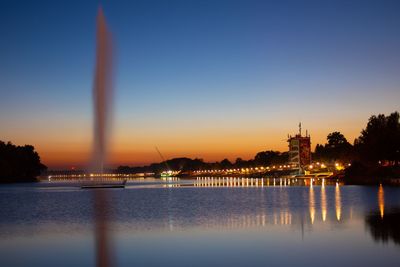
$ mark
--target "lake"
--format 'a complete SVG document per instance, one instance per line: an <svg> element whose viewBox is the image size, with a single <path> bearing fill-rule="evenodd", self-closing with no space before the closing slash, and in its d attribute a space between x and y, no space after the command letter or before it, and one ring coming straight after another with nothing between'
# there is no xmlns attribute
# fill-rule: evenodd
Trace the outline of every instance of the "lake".
<svg viewBox="0 0 400 267"><path fill-rule="evenodd" d="M400 188L355 186L323 185L301 186L297 185L243 186L221 186L193 185L193 181L184 180L169 182L153 179L129 181L127 188L102 190L107 202L102 223L107 225L107 242L113 266L315 266L398 266L400 259ZM71 182L42 182L33 184L0 185L0 266L96 266L96 246L95 229L97 216L93 208L97 190L85 190Z"/></svg>

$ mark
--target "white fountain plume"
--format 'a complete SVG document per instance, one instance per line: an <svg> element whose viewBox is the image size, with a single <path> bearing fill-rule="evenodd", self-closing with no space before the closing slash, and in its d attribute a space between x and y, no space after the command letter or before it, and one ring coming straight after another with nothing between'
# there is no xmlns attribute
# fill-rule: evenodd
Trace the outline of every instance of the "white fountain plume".
<svg viewBox="0 0 400 267"><path fill-rule="evenodd" d="M111 125L111 118L113 97L112 74L112 53L111 36L108 30L102 8L100 6L98 11L97 22L97 41L96 64L93 91L94 113L94 130L91 165L91 171L102 174L104 170L104 165L107 158L108 148L108 142Z"/></svg>
<svg viewBox="0 0 400 267"><path fill-rule="evenodd" d="M113 92L112 83L112 55L111 38L107 28L102 8L100 6L98 11L97 22L97 40L96 63L93 92L94 114L94 133L91 166L91 171L98 173L103 174L104 170L104 164L106 160L108 149L108 142L111 125L112 99ZM103 190L99 190L94 192L94 209L96 252L96 265L99 267L109 267L113 265L113 255L111 237L109 231L109 218L110 214L109 199L107 192Z"/></svg>

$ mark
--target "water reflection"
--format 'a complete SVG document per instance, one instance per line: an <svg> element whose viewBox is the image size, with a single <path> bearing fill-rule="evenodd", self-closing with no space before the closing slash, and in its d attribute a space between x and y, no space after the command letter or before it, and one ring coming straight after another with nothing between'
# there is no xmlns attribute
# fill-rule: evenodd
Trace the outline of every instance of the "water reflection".
<svg viewBox="0 0 400 267"><path fill-rule="evenodd" d="M335 192L335 205L336 217L337 221L340 221L341 219L342 206L341 199L340 187L338 183L336 183Z"/></svg>
<svg viewBox="0 0 400 267"><path fill-rule="evenodd" d="M320 186L331 185L335 185L336 180L327 180L323 178L263 178L229 177L197 177L193 184L194 186L199 187L264 187L275 186L279 187L294 186L309 186L316 185Z"/></svg>
<svg viewBox="0 0 400 267"><path fill-rule="evenodd" d="M326 196L325 181L323 180L321 188L321 207L322 219L325 223L326 220L327 212L327 203Z"/></svg>
<svg viewBox="0 0 400 267"><path fill-rule="evenodd" d="M374 210L367 215L365 219L366 225L369 230L371 235L376 242L388 243L390 241L394 241L392 242L400 246L400 207L396 206L393 206L390 211L385 213L385 198L384 189L381 184L378 189L377 198L378 207L379 211Z"/></svg>
<svg viewBox="0 0 400 267"><path fill-rule="evenodd" d="M13 213L13 217L3 215L0 219L0 225L4 229L11 229L24 224L33 226L51 222L49 231L55 230L53 226L62 223L56 230L62 229L62 225L75 224L80 221L85 226L94 220L98 241L108 240L107 230L112 222L113 231L132 231L166 227L170 232L176 229L221 227L256 227L270 225L286 225L307 223L311 226L317 222L331 224L333 221L329 215L336 213L336 222L342 219L342 205L341 186L332 187L324 185L318 186L313 183L303 187L284 186L285 181L277 179L275 188L273 184L273 178L269 182L271 186L267 186L268 180L245 178L233 178L229 179L215 178L194 185L186 182L160 184L153 187L145 187L141 184L137 185L130 185L127 189L106 191L108 195L103 195L101 190L94 192L71 188L66 191L48 190L33 190L29 192L16 192L8 198L28 198L27 205L21 207L13 205L0 205L4 212ZM87 194L94 197L96 207L93 214L92 202L88 201ZM36 216L37 210L41 210L41 217ZM38 207L34 206L38 201L42 205ZM8 232L0 231L0 237ZM24 226L18 230L24 232ZM346 210L350 214L349 205ZM305 217L310 219L302 222ZM195 188L205 186L209 188ZM316 216L321 213L321 217Z"/></svg>
<svg viewBox="0 0 400 267"><path fill-rule="evenodd" d="M315 200L314 189L312 183L312 181L309 188L309 210L311 222L313 225L315 218Z"/></svg>
<svg viewBox="0 0 400 267"><path fill-rule="evenodd" d="M165 266L199 266L290 266L296 264L300 266L319 266L315 257L332 257L333 253L344 255L342 259L351 259L351 263L365 263L361 266L376 266L373 256L388 257L387 252L398 263L400 255L397 250L388 250L387 246L380 246L373 241L385 242L391 240L399 244L399 224L400 212L393 212L392 207L400 198L400 189L386 188L383 202L383 188L329 185L322 181L308 182L308 186L292 186L295 181L278 180L265 180L233 177L229 179L210 178L205 187L188 180L143 187L142 183L129 186L125 189L108 190L108 200L95 210L104 212L93 215L94 192L77 189L44 189L21 187L0 189L0 266L89 266L96 250L93 243L92 225L97 228L99 240L109 240L112 234L116 260L119 266ZM8 256L16 246L24 256L23 264L15 265L15 256ZM60 251L71 262L59 263L59 258L52 256L54 251ZM319 251L312 261L298 255L308 255L309 251ZM288 262L282 263L281 255L287 255ZM365 261L351 255L365 255ZM349 262L340 261L338 265L349 266ZM107 251L107 247L99 247L99 251ZM112 224L111 232L101 230L106 229ZM385 206L383 218L380 211ZM97 219L97 224L93 224L93 217ZM256 265L252 264L252 258L256 259ZM385 266L396 266L396 264L385 264ZM273 265L269 260L275 257ZM40 258L34 265L30 263ZM82 259L86 259L86 264L82 264ZM110 244L108 241L97 244ZM229 254L234 260L229 261ZM365 232L365 224L369 230Z"/></svg>
<svg viewBox="0 0 400 267"><path fill-rule="evenodd" d="M395 244L400 245L400 209L398 208L394 210L385 214L383 218L381 212L374 212L367 216L365 220L367 228L369 229L371 235L376 242L388 243L390 241L394 242Z"/></svg>
<svg viewBox="0 0 400 267"><path fill-rule="evenodd" d="M96 189L94 191L94 203L93 207L94 211L95 234L96 244L96 259L98 267L105 267L114 266L113 261L113 255L109 222L110 218L109 198L106 190Z"/></svg>
<svg viewBox="0 0 400 267"><path fill-rule="evenodd" d="M382 218L384 217L384 192L382 184L379 186L378 193L378 202L381 219Z"/></svg>

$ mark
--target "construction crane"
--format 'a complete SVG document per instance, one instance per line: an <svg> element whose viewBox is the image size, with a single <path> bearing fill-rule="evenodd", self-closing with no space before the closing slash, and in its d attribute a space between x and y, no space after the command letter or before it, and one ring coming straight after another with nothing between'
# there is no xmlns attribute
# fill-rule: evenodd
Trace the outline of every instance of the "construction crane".
<svg viewBox="0 0 400 267"><path fill-rule="evenodd" d="M164 162L167 168L167 171L170 171L171 170L167 162L157 147L155 147L155 148L163 162Z"/></svg>

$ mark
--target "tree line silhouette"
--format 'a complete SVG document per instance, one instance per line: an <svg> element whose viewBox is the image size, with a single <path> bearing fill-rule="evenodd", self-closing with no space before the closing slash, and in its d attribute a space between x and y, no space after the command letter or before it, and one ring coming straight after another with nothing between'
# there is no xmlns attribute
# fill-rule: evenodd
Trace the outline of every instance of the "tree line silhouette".
<svg viewBox="0 0 400 267"><path fill-rule="evenodd" d="M198 158L192 159L185 157L175 158L158 163L154 163L147 166L138 167L120 166L116 169L118 173L129 173L150 172L158 174L164 171L171 170L176 170L184 172L196 170L222 169L245 168L264 166L284 164L288 163L288 152L270 151L258 152L253 159L248 160L244 160L241 158L237 158L233 163L228 159L224 159L219 162L204 162L204 160Z"/></svg>
<svg viewBox="0 0 400 267"><path fill-rule="evenodd" d="M327 137L327 142L325 145L319 144L316 145L315 151L312 157L314 161L319 161L328 163L341 162L343 163L348 162L352 162L355 158L356 153L355 152L354 146L350 144L342 133L336 131L331 133Z"/></svg>
<svg viewBox="0 0 400 267"><path fill-rule="evenodd" d="M400 178L400 172L399 168L400 158L400 126L399 113L396 111L387 116L383 114L375 115L370 117L366 126L361 132L359 137L354 140L352 145L343 134L337 131L328 134L326 144L316 144L315 151L312 155L313 161L320 161L331 165L337 162L344 163L351 163L350 167L346 168L345 173L345 177L349 183L372 183L383 182L388 179L396 178ZM178 158L171 159L160 163L154 163L148 166L138 167L121 166L116 170L121 173L146 172L160 173L168 169L173 170L188 171L214 169L245 168L287 164L288 160L288 152L282 152L269 150L257 153L253 159L245 160L238 158L232 163L227 158L219 162L206 163L202 159Z"/></svg>
<svg viewBox="0 0 400 267"><path fill-rule="evenodd" d="M47 169L47 167L41 163L40 158L38 154L35 150L33 146L29 145L21 146L17 146L9 142L6 143L0 140L0 183L15 182L24 182L35 181L37 176L43 171Z"/></svg>
<svg viewBox="0 0 400 267"><path fill-rule="evenodd" d="M387 116L383 115L385 114L374 115L370 117L366 127L361 132L360 136L354 140L354 144L352 146L343 135L339 132L330 133L327 137L327 142L325 145L317 144L314 155L314 159L329 161L357 162L371 166L395 166L399 165L400 159L400 131L399 112L394 112Z"/></svg>
<svg viewBox="0 0 400 267"><path fill-rule="evenodd" d="M362 130L361 135L355 140L354 145L355 156L351 167L346 169L346 178L349 183L361 183L365 184L388 183L398 183L400 179L400 117L398 112L394 112L387 116L383 114L371 116L367 124L366 128Z"/></svg>

